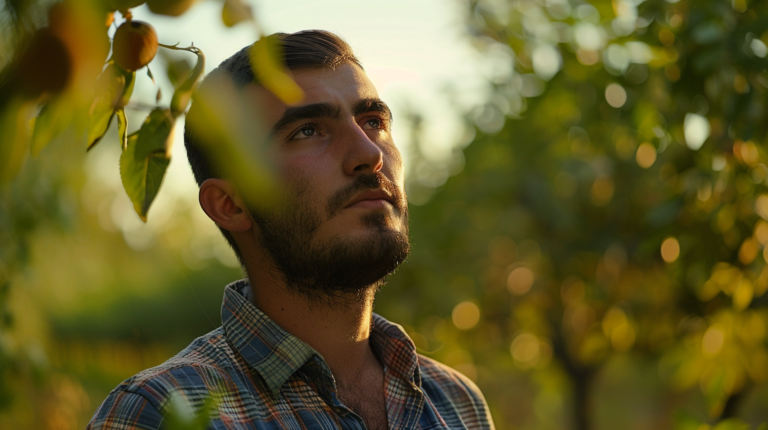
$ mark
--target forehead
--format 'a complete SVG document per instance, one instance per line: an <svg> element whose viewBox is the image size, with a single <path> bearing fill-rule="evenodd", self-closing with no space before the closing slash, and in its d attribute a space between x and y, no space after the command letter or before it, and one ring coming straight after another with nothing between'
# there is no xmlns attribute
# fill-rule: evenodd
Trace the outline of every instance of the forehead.
<svg viewBox="0 0 768 430"><path fill-rule="evenodd" d="M302 89L304 93L304 98L294 106L299 106L317 103L331 103L339 105L342 109L351 107L361 99L372 98L378 98L378 93L375 87L366 74L359 66L349 62L345 62L333 69L323 68L308 68L293 70L292 74L295 81ZM259 95L265 107L265 114L268 127L275 123L283 114L287 106L273 94L260 86L255 89Z"/></svg>

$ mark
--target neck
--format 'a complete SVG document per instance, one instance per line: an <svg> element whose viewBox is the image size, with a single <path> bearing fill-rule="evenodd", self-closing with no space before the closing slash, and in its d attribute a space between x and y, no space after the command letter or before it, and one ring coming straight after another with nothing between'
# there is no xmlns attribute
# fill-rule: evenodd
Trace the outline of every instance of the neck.
<svg viewBox="0 0 768 430"><path fill-rule="evenodd" d="M358 294L354 293L321 299L314 298L292 291L282 278L274 275L274 268L260 267L247 267L247 272L258 276L249 276L254 305L289 333L304 341L322 355L335 377L343 382L356 379L363 369L376 365L380 366L370 347L369 341L374 295L378 285L370 286Z"/></svg>

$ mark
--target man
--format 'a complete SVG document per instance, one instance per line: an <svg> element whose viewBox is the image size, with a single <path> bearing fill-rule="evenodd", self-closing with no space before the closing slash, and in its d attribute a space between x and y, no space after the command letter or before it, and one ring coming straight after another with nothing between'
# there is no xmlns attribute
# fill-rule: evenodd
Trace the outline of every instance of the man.
<svg viewBox="0 0 768 430"><path fill-rule="evenodd" d="M413 344L401 328L372 313L374 295L386 278L406 257L409 251L407 209L403 186L402 160L390 134L391 114L347 44L335 35L321 30L277 35L287 65L304 94L303 101L289 107L257 83L250 68L247 47L221 64L204 83L224 74L260 101L278 160L278 170L289 195L280 210L262 210L248 206L233 180L213 166L194 134L187 129L184 136L191 165L200 186L199 201L206 214L219 226L242 262L248 278L225 287L221 328L199 338L177 356L122 383L105 400L89 425L90 429L157 429L176 398L184 398L201 414L206 397L213 398L210 428L305 429L477 429L494 428L482 394L467 377L417 353ZM187 122L195 120L194 103Z"/></svg>

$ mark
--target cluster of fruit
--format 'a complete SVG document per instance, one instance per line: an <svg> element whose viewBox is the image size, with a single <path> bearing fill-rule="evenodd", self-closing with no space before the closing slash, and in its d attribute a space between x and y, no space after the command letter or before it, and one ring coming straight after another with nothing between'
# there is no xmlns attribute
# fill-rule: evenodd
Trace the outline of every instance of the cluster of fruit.
<svg viewBox="0 0 768 430"><path fill-rule="evenodd" d="M7 89L18 89L25 98L36 99L42 96L61 92L74 80L85 64L98 57L103 62L109 51L110 45L106 32L106 28L102 27L102 37L97 37L94 28L95 15L92 10L63 2L53 5L48 12L49 26L40 28L18 47L14 63L10 67L11 75L4 86ZM109 13L107 28L111 23L113 14Z"/></svg>
<svg viewBox="0 0 768 430"><path fill-rule="evenodd" d="M65 0L50 7L48 11L48 25L37 30L20 45L3 86L9 92L20 92L24 98L38 100L64 91L70 84L87 74L91 79L99 73L110 50L110 44L107 31L114 21L115 12L119 12L125 19L115 32L111 46L113 62L128 71L135 71L147 65L154 57L158 48L157 34L150 24L132 19L130 9L145 3L145 0L109 0L93 1ZM188 10L197 0L148 0L147 5L154 13L172 16L179 16Z"/></svg>
<svg viewBox="0 0 768 430"><path fill-rule="evenodd" d="M126 70L135 71L147 65L157 52L158 44L157 36L152 26L144 22L132 20L130 9L137 7L145 3L153 13L176 17L181 15L199 0L108 0L112 17L115 11L119 11L125 17L125 21L116 31L113 41L113 58L115 62Z"/></svg>
<svg viewBox="0 0 768 430"><path fill-rule="evenodd" d="M197 0L61 0L48 9L48 26L39 29L16 49L14 59L0 74L0 130L6 138L0 145L0 184L14 177L21 167L27 154L36 155L51 142L63 136L78 140L84 135L88 151L101 142L116 118L118 139L121 147L120 174L125 189L141 219L146 220L147 212L158 192L171 157L172 138L175 121L186 112L205 67L204 53L195 46L183 47L158 43L158 35L150 24L133 19L131 9L145 3L152 12L172 16L183 15ZM145 118L138 130L129 131L126 109L134 88L138 70L148 66L160 47L196 55L195 66L172 80L174 89L169 106L160 106L160 90L156 99L158 103ZM231 27L243 22L250 22L256 31L257 40L251 48L251 64L260 83L288 103L296 102L304 95L286 71L274 42L263 36L249 5L244 0L223 0L221 19L224 25ZM232 155L231 159L240 159L241 134L238 128L221 127L215 113L198 122L203 133L213 134L219 152ZM108 35L115 21L117 11L124 21L115 30L111 42ZM199 101L204 107L216 101ZM155 81L148 67L147 75Z"/></svg>

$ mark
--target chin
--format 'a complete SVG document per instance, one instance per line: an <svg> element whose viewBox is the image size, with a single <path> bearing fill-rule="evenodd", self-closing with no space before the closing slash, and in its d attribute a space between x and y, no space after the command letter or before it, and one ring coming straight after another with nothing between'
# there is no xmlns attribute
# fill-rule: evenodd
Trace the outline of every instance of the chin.
<svg viewBox="0 0 768 430"><path fill-rule="evenodd" d="M328 222L326 226L321 227L317 232L324 230L317 237L331 238L346 237L350 239L364 239L368 234L375 233L403 233L407 235L408 228L407 221L403 220L398 214L390 212L376 211L367 211L363 214L350 212L338 215Z"/></svg>
<svg viewBox="0 0 768 430"><path fill-rule="evenodd" d="M400 231L405 230L407 234L407 222L393 215L380 212L374 212L363 215L359 218L363 226L381 231L387 230L390 231Z"/></svg>
<svg viewBox="0 0 768 430"><path fill-rule="evenodd" d="M256 218L259 225L260 241L275 265L282 273L289 288L312 299L326 299L370 290L371 286L377 286L402 263L409 254L408 217L407 209L399 210L359 210L342 211L324 222L312 210L300 210L286 216L264 217Z"/></svg>
<svg viewBox="0 0 768 430"><path fill-rule="evenodd" d="M392 226L392 221L382 214L370 214L362 220L364 228L360 230L349 228L343 233L324 239L316 237L310 246L313 250L313 264L311 273L305 273L293 279L303 293L331 296L348 293L357 293L381 284L386 277L395 271L400 264L405 261L410 251L407 224L399 227ZM402 224L398 219L397 223Z"/></svg>

